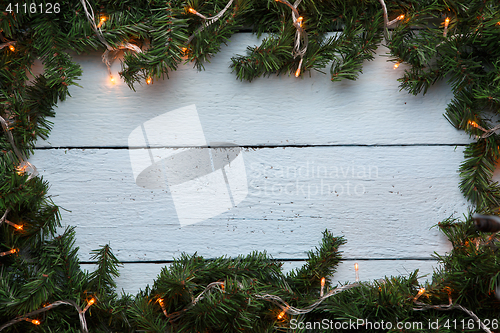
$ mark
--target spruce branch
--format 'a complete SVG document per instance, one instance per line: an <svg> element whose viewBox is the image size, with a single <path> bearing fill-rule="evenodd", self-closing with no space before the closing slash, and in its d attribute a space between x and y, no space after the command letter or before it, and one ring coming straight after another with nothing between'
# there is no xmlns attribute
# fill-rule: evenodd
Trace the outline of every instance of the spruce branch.
<svg viewBox="0 0 500 333"><path fill-rule="evenodd" d="M120 264L119 260L114 255L109 245L104 245L99 249L93 250L92 253L91 260L97 260L97 269L90 274L89 279L89 285L90 289L95 291L95 293L103 297L109 294L113 294L116 287L116 283L114 279L119 276L118 268Z"/></svg>

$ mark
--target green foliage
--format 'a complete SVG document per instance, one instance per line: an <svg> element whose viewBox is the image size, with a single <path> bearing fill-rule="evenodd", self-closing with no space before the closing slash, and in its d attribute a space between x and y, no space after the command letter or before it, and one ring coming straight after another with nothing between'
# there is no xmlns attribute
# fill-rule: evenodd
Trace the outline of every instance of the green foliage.
<svg viewBox="0 0 500 333"><path fill-rule="evenodd" d="M480 209L494 209L500 206L499 196L500 190L497 184L492 182L491 178L498 155L499 138L496 134L483 139L483 132L476 124L488 130L495 126L485 119L493 118L500 111L500 63L500 50L498 43L500 39L500 8L496 1L465 1L452 2L430 1L412 2L405 12L405 20L395 28L388 43L391 53L398 62L404 62L411 66L400 80L402 88L413 94L424 93L437 81L447 79L454 93L454 100L448 105L445 116L455 128L464 130L472 136L477 138L478 142L470 144L464 153L466 159L460 168L461 182L460 187L465 196ZM448 35L444 36L444 17L450 17Z"/></svg>
<svg viewBox="0 0 500 333"><path fill-rule="evenodd" d="M325 231L319 247L309 252L306 265L287 274L282 272L280 263L260 252L234 258L206 259L196 255L183 255L160 273L153 285L135 296L116 294L119 263L108 244L91 253L97 267L93 272L81 271L73 228L61 229L59 209L47 194L49 184L40 177L32 177L18 170L20 163L32 153L37 138L48 138L55 105L69 95L68 87L76 84L82 69L71 59L71 54L105 49L84 13L81 2L59 1L61 13L0 12L0 44L15 40L15 51L5 47L0 50L0 111L20 153L16 152L3 129L0 134L0 216L4 214L9 223L0 223L0 252L16 249L15 253L0 257L0 330L7 332L81 332L81 324L76 307L83 309L92 298L96 302L84 313L90 332L288 332L292 319L304 321L352 321L423 322L425 327L404 330L408 332L434 331L425 326L429 321L462 320L471 318L459 309L445 312L430 309L415 311L418 306L459 304L474 311L482 318L497 318L500 302L493 293L500 283L499 237L477 232L468 215L463 222L449 218L438 225L454 247L448 255L435 255L442 265L416 303L414 298L419 289L417 271L406 277L390 277L371 283L362 283L325 299L309 312L298 316L283 314L279 319L282 308L259 296L270 294L297 308L305 308L318 301L321 277L332 277L341 259L339 248L346 241ZM310 41L303 59L302 72L330 67L332 81L358 78L365 60L371 60L384 34L393 61L404 62L407 66L400 87L413 94L425 93L439 80L447 79L455 94L444 114L451 124L477 139L465 149L465 160L460 169L462 193L483 213L496 213L500 204L500 186L490 181L500 153L500 135L483 136L484 131L493 128L500 109L500 6L493 0L454 1L424 0L387 1L389 20L403 13L406 17L387 32L383 27L383 14L378 0L303 0L298 8ZM166 76L183 62L192 62L200 71L238 29L251 27L258 36L269 33L259 46L249 47L246 55L233 57L231 67L238 79L250 81L262 76L295 72L300 60L293 52L296 31L289 8L280 2L263 0L236 0L216 22L210 24L186 10L190 6L207 17L215 16L227 5L226 0L172 0L107 0L88 2L97 16L105 15L107 19L100 29L107 43L116 49L130 42L141 47L141 53L125 52L120 76L131 87L149 78L156 80ZM28 75L36 58L43 62L44 72L28 81ZM45 311L43 306L64 299L75 306L65 304ZM447 37L443 35L444 16L451 18ZM40 328L25 321L24 316L42 321ZM48 1L30 1L25 4L48 5ZM380 331L365 326L357 328L367 332ZM7 8L8 1L0 1L0 10ZM335 290L327 278L326 291ZM443 325L439 332L453 332ZM295 332L312 331L305 328Z"/></svg>

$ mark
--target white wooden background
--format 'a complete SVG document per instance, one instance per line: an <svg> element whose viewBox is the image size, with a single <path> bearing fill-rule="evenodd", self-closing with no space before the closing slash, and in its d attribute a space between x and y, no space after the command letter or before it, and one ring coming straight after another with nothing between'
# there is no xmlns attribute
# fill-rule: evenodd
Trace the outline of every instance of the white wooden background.
<svg viewBox="0 0 500 333"><path fill-rule="evenodd" d="M72 97L59 105L50 138L39 142L31 161L50 184L54 202L62 207L63 224L76 226L77 240L84 269L94 269L88 252L109 242L117 257L125 263L118 281L120 290L133 293L151 283L165 263L185 252L191 254L195 252L206 257L231 256L264 250L276 258L285 259L286 270L302 265L306 252L318 245L323 230L327 228L336 235L344 235L349 242L342 248L344 259L333 281L354 281L353 263L359 262L361 280L369 280L391 275L407 274L417 268L423 273L431 273L437 262L431 259L432 252L444 253L451 248L444 235L432 226L453 214L460 216L466 212L468 204L458 189L459 177L457 171L462 160L464 145L471 142L467 135L454 129L442 115L452 95L446 82L439 83L424 96L413 96L399 91L397 79L404 70L403 64L396 71L383 55L388 51L381 46L375 61L365 63L363 73L357 81L330 82L329 76L314 71L299 79L292 76L261 78L250 83L238 81L228 68L231 55L244 53L246 46L259 43L254 35L242 33L232 37L230 43L206 65L206 71L198 72L188 64L169 74L170 79L138 87L135 93L122 82L111 84L99 53L74 57L83 67L82 88L70 87ZM249 194L236 208L199 223L181 227L169 192L165 189L150 190L135 185L128 148L128 137L133 130L150 119L192 104L196 106L207 142L225 142L242 146ZM326 186L344 188L344 193L326 190ZM119 67L118 62L112 67L116 78ZM191 202L194 211L201 203ZM347 183L351 186L350 194L346 193Z"/></svg>

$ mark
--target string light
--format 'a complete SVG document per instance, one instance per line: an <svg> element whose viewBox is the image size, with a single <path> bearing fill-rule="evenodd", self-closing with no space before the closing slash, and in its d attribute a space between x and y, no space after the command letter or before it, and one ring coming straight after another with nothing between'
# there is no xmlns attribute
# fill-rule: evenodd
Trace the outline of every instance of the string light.
<svg viewBox="0 0 500 333"><path fill-rule="evenodd" d="M425 288L421 288L421 290L420 288L417 294L414 298L414 302L415 301L425 292Z"/></svg>
<svg viewBox="0 0 500 333"><path fill-rule="evenodd" d="M476 128L478 128L478 124L474 121L469 120L468 123L470 125Z"/></svg>
<svg viewBox="0 0 500 333"><path fill-rule="evenodd" d="M101 28L101 27L104 23L105 21L106 23L107 18L105 16L101 16L99 23L97 26L97 28Z"/></svg>
<svg viewBox="0 0 500 333"><path fill-rule="evenodd" d="M82 4L87 18L92 28L95 32L101 43L105 45L107 49L102 56L102 61L107 65L108 72L111 77L111 64L114 59L110 61L109 58L109 53L112 51L116 51L126 49L133 51L133 52L142 53L142 51L139 47L135 45L130 43L126 43L122 45L116 47L112 47L105 39L100 29L101 25L108 19L104 16L101 17L98 25L96 25L94 13L92 7L88 1L89 0L79 0ZM113 79L110 80L113 82Z"/></svg>
<svg viewBox="0 0 500 333"><path fill-rule="evenodd" d="M114 75L110 75L110 80L113 84L115 81L115 80L113 76Z"/></svg>
<svg viewBox="0 0 500 333"><path fill-rule="evenodd" d="M26 164L21 163L17 168L16 166L17 173L18 175L22 175L24 174L26 169L29 166Z"/></svg>
<svg viewBox="0 0 500 333"><path fill-rule="evenodd" d="M358 282L359 282L359 271L358 273L359 268L358 263L356 263L354 264L355 272L355 281Z"/></svg>
<svg viewBox="0 0 500 333"><path fill-rule="evenodd" d="M297 21L302 28L303 18L303 17L301 16L297 18Z"/></svg>
<svg viewBox="0 0 500 333"><path fill-rule="evenodd" d="M395 63L393 68L394 70L398 68L400 66L400 62L396 62L398 63Z"/></svg>
<svg viewBox="0 0 500 333"><path fill-rule="evenodd" d="M2 127L4 131L5 132L14 152L18 158L21 162L18 168L23 168L23 171L24 170L29 167L31 171L29 176L27 180L28 181L34 177L36 177L38 173L36 167L29 162L27 160L24 156L19 150L15 144L12 134L7 123L4 118L0 116L0 122ZM23 167L25 166L26 168Z"/></svg>
<svg viewBox="0 0 500 333"><path fill-rule="evenodd" d="M208 18L203 15L197 12L194 8L190 7L189 6L188 11L191 13L198 16L203 19L205 20Z"/></svg>
<svg viewBox="0 0 500 333"><path fill-rule="evenodd" d="M388 22L387 25L389 26L394 24L398 22L399 21L403 20L406 17L404 16L406 15L402 14L400 15L393 20Z"/></svg>
<svg viewBox="0 0 500 333"><path fill-rule="evenodd" d="M284 310L279 313L277 317L278 320L282 320L285 317L286 313L286 312L289 308L289 306L287 306Z"/></svg>
<svg viewBox="0 0 500 333"><path fill-rule="evenodd" d="M324 288L326 280L325 277L322 277L321 282L320 297L323 297L324 293Z"/></svg>
<svg viewBox="0 0 500 333"><path fill-rule="evenodd" d="M430 305L417 301L417 299L424 291L425 293L425 288L421 288L417 295L414 299L414 303L420 306L412 309L415 311L423 311L431 309L435 310L444 311L449 311L455 309L459 309L468 314L475 322L479 323L480 328L487 333L493 333L479 318L475 313L462 306L458 304L453 304L452 298L450 293L449 296L449 304L447 305L443 304L439 305Z"/></svg>
<svg viewBox="0 0 500 333"><path fill-rule="evenodd" d="M404 19L405 15L403 14L400 15L395 19L391 21L388 20L388 16L387 7L384 0L379 0L383 10L384 22L384 36L387 41L388 39L388 27L393 24L399 21Z"/></svg>
<svg viewBox="0 0 500 333"><path fill-rule="evenodd" d="M295 77L299 77L301 72L301 68L303 60L302 57L299 62L298 68L297 69L295 73Z"/></svg>
<svg viewBox="0 0 500 333"><path fill-rule="evenodd" d="M95 303L95 299L92 297L88 302L86 306L82 311L82 313L85 313L90 307L91 306Z"/></svg>
<svg viewBox="0 0 500 333"><path fill-rule="evenodd" d="M5 219L4 222L10 225L16 229L19 230L23 230L23 225L19 225L14 223L10 221Z"/></svg>
<svg viewBox="0 0 500 333"><path fill-rule="evenodd" d="M150 77L149 76L146 80L146 82L148 85L152 83L152 78Z"/></svg>
<svg viewBox="0 0 500 333"><path fill-rule="evenodd" d="M75 308L78 312L79 320L80 320L81 328L82 333L88 333L87 323L85 317L85 312L81 310L81 308L74 301L70 300L61 300L48 304L44 304L42 308L35 310L20 317L16 317L16 318L0 326L0 331L14 324L22 321L26 321L30 322L35 325L40 325L40 321L36 319L31 319L28 317L37 316L42 313L50 310L58 306L63 305L69 305Z"/></svg>
<svg viewBox="0 0 500 333"><path fill-rule="evenodd" d="M4 41L5 43L0 44L0 50L6 47L10 47L8 48L13 52L15 51L15 47L13 45L17 42L13 41L5 42L5 38L4 40L3 38L0 40ZM0 36L1 38L1 34Z"/></svg>
<svg viewBox="0 0 500 333"><path fill-rule="evenodd" d="M500 129L500 125L498 125L488 130L487 130L475 122L476 121L469 120L467 123L472 126L479 129L485 133L479 137L477 138L482 138L482 139L486 138L490 136L495 132Z"/></svg>
<svg viewBox="0 0 500 333"><path fill-rule="evenodd" d="M352 288L361 286L361 284L356 282L356 283L345 285L341 287L336 288L330 291L325 295L321 297L314 303L302 309L296 308L291 306L278 296L268 294L258 295L253 295L257 298L266 300L271 302L283 309L283 317L285 312L292 315L303 315L308 313L312 311L320 304L326 299L337 294ZM383 281L382 279L378 281Z"/></svg>
<svg viewBox="0 0 500 333"><path fill-rule="evenodd" d="M167 318L168 318L168 315L166 310L164 306L164 302L162 298L158 298L158 302L162 310L162 311Z"/></svg>
<svg viewBox="0 0 500 333"><path fill-rule="evenodd" d="M292 55L294 59L300 56L300 60L298 68L295 73L295 77L300 77L301 69L303 58L307 50L308 44L308 36L306 32L302 27L303 17L299 15L297 8L301 2L301 0L296 0L293 6L286 0L275 0L288 6L292 11L292 16L293 24L296 29L294 46Z"/></svg>
<svg viewBox="0 0 500 333"><path fill-rule="evenodd" d="M14 254L14 253L18 252L18 250L14 248L8 251L2 252L0 252L0 257L5 256L10 254Z"/></svg>
<svg viewBox="0 0 500 333"><path fill-rule="evenodd" d="M232 4L234 0L230 0L224 8L214 16L212 17L208 17L208 18L201 14L197 12L194 8L190 7L188 9L189 12L196 15L200 17L204 20L203 24L189 37L185 43L187 45L189 44L196 35L197 34L202 31L207 27L214 23L222 17L222 16L229 8Z"/></svg>
<svg viewBox="0 0 500 333"><path fill-rule="evenodd" d="M39 325L42 323L39 320L35 319L25 318L26 321L31 323L35 325Z"/></svg>
<svg viewBox="0 0 500 333"><path fill-rule="evenodd" d="M450 18L448 17L447 16L445 20L444 27L443 36L446 37L447 37L448 25L449 27Z"/></svg>

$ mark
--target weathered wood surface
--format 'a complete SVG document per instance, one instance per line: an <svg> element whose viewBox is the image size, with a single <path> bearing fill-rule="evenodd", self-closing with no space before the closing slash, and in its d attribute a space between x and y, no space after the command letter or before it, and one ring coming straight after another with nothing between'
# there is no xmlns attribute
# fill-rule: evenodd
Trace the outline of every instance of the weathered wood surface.
<svg viewBox="0 0 500 333"><path fill-rule="evenodd" d="M458 189L459 178L457 171L463 157L463 145L470 142L468 136L454 129L442 115L452 95L448 86L443 82L431 89L426 96L412 96L399 91L397 79L403 69L393 70L386 57L377 56L375 61L365 63L364 72L356 82L331 83L327 75L315 72L300 79L284 76L258 79L251 83L237 81L228 67L231 55L244 52L246 46L256 44L257 38L249 34L238 34L206 67L206 72L196 72L189 64L170 74L170 79L138 88L134 93L124 83L110 84L99 54L74 57L81 63L84 73L80 82L83 88L71 87L72 97L59 105L50 138L46 142L40 141L31 161L51 184L55 202L71 212L62 211L63 224L77 226L77 243L82 261L89 261L89 251L109 242L117 257L125 263L118 287L133 293L152 281L161 268L152 261L168 261L184 252L211 257L249 253L255 250L265 250L277 259L304 259L306 251L317 246L323 230L327 228L337 235L344 235L348 242L343 248L345 258L366 260L360 267L362 279L378 278L419 268L429 274L437 262L428 260L434 251L444 253L451 247L444 236L432 226L452 214L460 215L466 211L467 203ZM234 208L218 207L223 212L201 222L191 215L182 220L178 197L182 191L183 206L204 211L212 209L211 201L224 190L202 196L194 194L190 203L181 183L175 188L166 182L156 188L151 184L138 186L135 160L142 154L150 155L149 164L157 162L158 170L166 166L158 161L177 156L184 151L178 147L190 148L193 165L201 167L209 149L212 157L218 152L204 147L213 143L239 145L239 170L236 162L225 163L222 169ZM161 130L153 140L147 122L154 125L163 115L194 104L202 137L167 139L169 131L184 130L186 124ZM335 280L354 280L351 260L342 263ZM244 195L238 201L232 180L246 178ZM132 133L144 133L148 134L142 146ZM284 267L291 268L304 262L288 262ZM379 55L387 51L382 46ZM234 148L219 148L224 152Z"/></svg>

